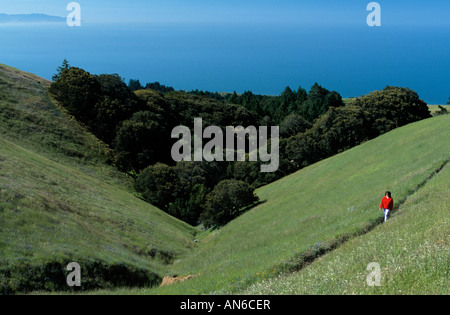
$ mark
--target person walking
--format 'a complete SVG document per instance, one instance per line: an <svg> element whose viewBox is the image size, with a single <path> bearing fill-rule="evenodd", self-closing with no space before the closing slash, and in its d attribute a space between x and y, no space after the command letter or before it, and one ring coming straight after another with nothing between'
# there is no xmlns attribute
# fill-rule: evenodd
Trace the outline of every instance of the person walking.
<svg viewBox="0 0 450 315"><path fill-rule="evenodd" d="M386 222L388 220L389 214L392 210L393 208L393 199L391 196L391 192L386 190L385 197L382 198L380 206L380 210L383 210L384 212L384 222Z"/></svg>

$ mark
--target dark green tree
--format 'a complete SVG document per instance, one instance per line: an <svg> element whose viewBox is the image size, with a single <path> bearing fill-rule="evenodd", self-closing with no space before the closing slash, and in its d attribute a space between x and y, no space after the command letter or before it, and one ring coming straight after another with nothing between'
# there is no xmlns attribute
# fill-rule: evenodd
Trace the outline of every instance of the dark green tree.
<svg viewBox="0 0 450 315"><path fill-rule="evenodd" d="M302 105L301 110L301 116L307 120L312 122L319 117L325 113L329 109L326 107L325 100L326 96L330 93L328 90L320 86L319 84L315 83L308 94L307 99Z"/></svg>
<svg viewBox="0 0 450 315"><path fill-rule="evenodd" d="M52 76L52 80L55 81L59 79L63 71L66 70L70 69L70 65L68 60L66 59L64 59L61 66L57 68L57 72L56 74Z"/></svg>
<svg viewBox="0 0 450 315"><path fill-rule="evenodd" d="M203 208L206 196L209 191L209 189L202 184L198 184L193 186L188 196L184 197L177 197L174 202L169 204L168 211L169 214L192 225L198 225L200 216L203 211Z"/></svg>
<svg viewBox="0 0 450 315"><path fill-rule="evenodd" d="M96 77L82 69L72 67L67 69L63 69L56 80L50 86L49 91L62 106L67 109L70 114L74 116L80 121L89 126L93 124L97 117L95 106L101 99L101 86Z"/></svg>
<svg viewBox="0 0 450 315"><path fill-rule="evenodd" d="M326 95L326 96L324 100L324 105L323 107L327 109L335 107L334 108L345 106L345 105L340 94L335 91L333 91Z"/></svg>
<svg viewBox="0 0 450 315"><path fill-rule="evenodd" d="M165 93L174 91L176 90L172 87L163 85L158 82L153 82L155 83L150 83L146 84L145 89L149 89L163 93Z"/></svg>
<svg viewBox="0 0 450 315"><path fill-rule="evenodd" d="M285 117L296 110L296 99L297 99L296 95L289 86L285 88L279 99L279 105L275 113L275 120L280 123L283 119Z"/></svg>
<svg viewBox="0 0 450 315"><path fill-rule="evenodd" d="M140 90L145 88L141 85L141 84L139 80L134 79L130 79L128 85L129 89L134 92L135 91Z"/></svg>
<svg viewBox="0 0 450 315"><path fill-rule="evenodd" d="M296 94L295 94L289 86L287 86L281 95L281 99L282 103L289 104L291 104L295 102L297 98Z"/></svg>
<svg viewBox="0 0 450 315"><path fill-rule="evenodd" d="M96 115L96 121L92 128L96 134L98 136L107 143L111 144L115 137L117 129L121 122L129 118L137 111L143 108L139 106L139 101L136 95L128 88L119 75L115 74L103 74L96 77L101 87L101 98L97 103L95 107Z"/></svg>
<svg viewBox="0 0 450 315"><path fill-rule="evenodd" d="M313 135L311 130L296 135L285 140L285 147L284 154L289 162L290 167L288 168L292 171L300 169L316 162L320 159L320 155L317 148L317 139Z"/></svg>
<svg viewBox="0 0 450 315"><path fill-rule="evenodd" d="M301 114L301 111L302 105L307 99L307 91L301 87L298 88L296 95L295 108L292 110L296 112L294 113Z"/></svg>
<svg viewBox="0 0 450 315"><path fill-rule="evenodd" d="M411 89L398 87L388 86L381 91L376 91L356 99L351 103L362 108L366 116L368 125L372 127L368 138L372 138L396 128L420 120L431 117L429 109L426 103L420 99L417 93Z"/></svg>
<svg viewBox="0 0 450 315"><path fill-rule="evenodd" d="M307 100L307 91L301 87L299 87L298 91L297 89L296 100L298 104L301 104Z"/></svg>
<svg viewBox="0 0 450 315"><path fill-rule="evenodd" d="M261 109L261 105L260 100L257 96L250 91L246 91L240 96L240 100L238 103L250 111L257 114L260 113Z"/></svg>
<svg viewBox="0 0 450 315"><path fill-rule="evenodd" d="M304 119L299 115L295 113L292 113L284 118L280 125L280 135L283 137L288 137L298 135L296 134L304 132L308 129L312 127L312 124L307 121Z"/></svg>
<svg viewBox="0 0 450 315"><path fill-rule="evenodd" d="M150 166L140 173L137 178L135 184L135 188L137 192L141 193L143 198L147 201L163 210L168 211L170 203L175 201L176 198L175 191L177 184L177 177L173 168L165 164L157 163L156 165Z"/></svg>
<svg viewBox="0 0 450 315"><path fill-rule="evenodd" d="M170 156L171 148L171 144L167 139L171 138L163 117L151 111L141 111L136 113L128 120L122 122L113 143L113 147L116 154L116 163L121 169L126 171L133 169L138 171L143 169L149 165L154 164L158 162L173 163Z"/></svg>
<svg viewBox="0 0 450 315"><path fill-rule="evenodd" d="M259 201L259 198L255 195L254 190L250 185L245 182L231 179L222 181L216 186L212 192L208 194L206 198L205 209L201 217L203 223L207 228L214 227L219 227L223 226L241 214L242 209Z"/></svg>
<svg viewBox="0 0 450 315"><path fill-rule="evenodd" d="M228 102L228 103L233 104L237 104L238 100L238 96L235 90L232 95L229 97Z"/></svg>
<svg viewBox="0 0 450 315"><path fill-rule="evenodd" d="M312 136L315 140L316 158L317 160L329 157L353 147L368 139L368 129L365 114L360 107L347 106L347 107L330 108L328 112L317 120L315 124L311 130Z"/></svg>

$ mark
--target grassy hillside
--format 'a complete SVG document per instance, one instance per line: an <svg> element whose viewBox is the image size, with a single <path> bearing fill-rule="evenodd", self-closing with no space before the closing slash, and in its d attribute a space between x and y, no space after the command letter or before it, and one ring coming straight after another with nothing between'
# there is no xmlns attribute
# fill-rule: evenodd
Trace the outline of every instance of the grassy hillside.
<svg viewBox="0 0 450 315"><path fill-rule="evenodd" d="M33 290L65 289L65 266L73 261L81 264L84 287L108 287L128 284L131 280L136 284L147 285L158 284L169 263L183 255L194 246L193 239L196 230L135 197L131 192L129 179L106 163L111 160L108 149L93 136L56 106L45 90L49 83L43 79L0 64L0 294Z"/></svg>
<svg viewBox="0 0 450 315"><path fill-rule="evenodd" d="M446 165L439 173L427 182L425 186L408 198L405 203L401 205L394 217L386 224L380 225L371 232L365 235L351 240L336 250L322 257L316 262L299 272L281 276L262 283L257 284L240 293L249 294L439 294L448 295L450 291L450 246L450 217L449 213L450 205L450 164ZM381 282L379 287L372 287L367 285L366 279L370 272L365 269L371 261L379 264L381 269Z"/></svg>
<svg viewBox="0 0 450 315"><path fill-rule="evenodd" d="M107 148L81 126L75 122L60 109L47 94L46 90L50 82L31 74L0 64L0 130L2 137L19 141L21 145L29 147L36 151L67 160L71 158L94 165L98 161L107 162L110 158Z"/></svg>
<svg viewBox="0 0 450 315"><path fill-rule="evenodd" d="M130 180L112 167L109 149L56 105L46 92L49 82L37 77L0 64L0 293L57 290L66 290L64 266L73 261L80 263L82 270L82 282L85 289L107 288L93 293L158 294L258 293L448 293L448 245L450 230L448 219L450 149L447 143L450 135L450 115L440 116L405 126L336 156L323 161L257 190L262 203L219 230L202 232L170 216L135 197L130 188ZM392 191L396 206L391 220L384 225L378 207L385 190ZM369 262L378 262L382 268L382 286L374 289L364 284ZM165 287L147 288L158 283L164 275L195 276L191 280ZM134 285L145 289L116 289Z"/></svg>
<svg viewBox="0 0 450 315"><path fill-rule="evenodd" d="M383 221L378 209L380 201L386 190L391 190L396 204L392 222L378 229L387 229L408 211L412 199L420 207L431 207L425 199L414 199L414 194L428 185L427 181L434 172L442 167L450 157L450 151L448 145L450 121L449 115L426 120L400 128L348 151L309 167L258 190L258 195L264 203L241 216L222 229L202 236L201 247L186 259L171 266L171 273L181 275L201 275L183 283L151 290L119 291L123 293L161 294L210 293L240 293L249 286L278 276L298 269L311 259L347 241L372 230ZM440 210L441 223L445 223L435 241L443 239L443 233L448 235L448 211ZM448 184L440 191L445 200L441 207L448 209ZM430 227L424 227L424 235L418 234L416 238L433 239L425 236ZM422 223L419 216L415 222L419 227ZM442 281L441 274L437 274L438 281ZM367 275L365 268L359 271ZM316 276L325 278L326 274ZM401 232L407 235L406 229ZM428 218L422 224L427 224ZM250 292L260 292L256 289Z"/></svg>

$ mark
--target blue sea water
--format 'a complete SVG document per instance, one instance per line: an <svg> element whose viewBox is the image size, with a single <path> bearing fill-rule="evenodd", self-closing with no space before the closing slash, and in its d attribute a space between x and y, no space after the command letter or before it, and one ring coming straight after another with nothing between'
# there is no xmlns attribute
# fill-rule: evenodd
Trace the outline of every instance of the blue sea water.
<svg viewBox="0 0 450 315"><path fill-rule="evenodd" d="M203 90L225 92L243 92L249 90L259 94L279 95L287 85L296 90L300 85L307 90L316 82L330 90L336 90L344 97L360 96L389 85L408 87L418 92L421 98L430 104L445 104L450 96L450 26L417 26L413 25L372 27L365 25L311 26L298 24L200 23L84 24L80 27L69 27L63 23L59 24L11 25L0 25L0 62L50 79L65 57L72 64L95 74L106 73L118 73L127 81L131 78L139 79L143 83L158 81L182 90Z"/></svg>

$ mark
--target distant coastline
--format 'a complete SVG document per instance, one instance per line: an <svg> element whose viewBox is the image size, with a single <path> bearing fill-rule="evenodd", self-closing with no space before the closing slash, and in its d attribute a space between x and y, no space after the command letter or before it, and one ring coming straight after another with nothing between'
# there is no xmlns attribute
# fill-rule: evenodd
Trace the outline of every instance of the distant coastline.
<svg viewBox="0 0 450 315"><path fill-rule="evenodd" d="M56 16L52 16L44 14L14 14L10 15L8 14L0 13L0 24L11 23L62 23L66 21L66 19L62 17Z"/></svg>

